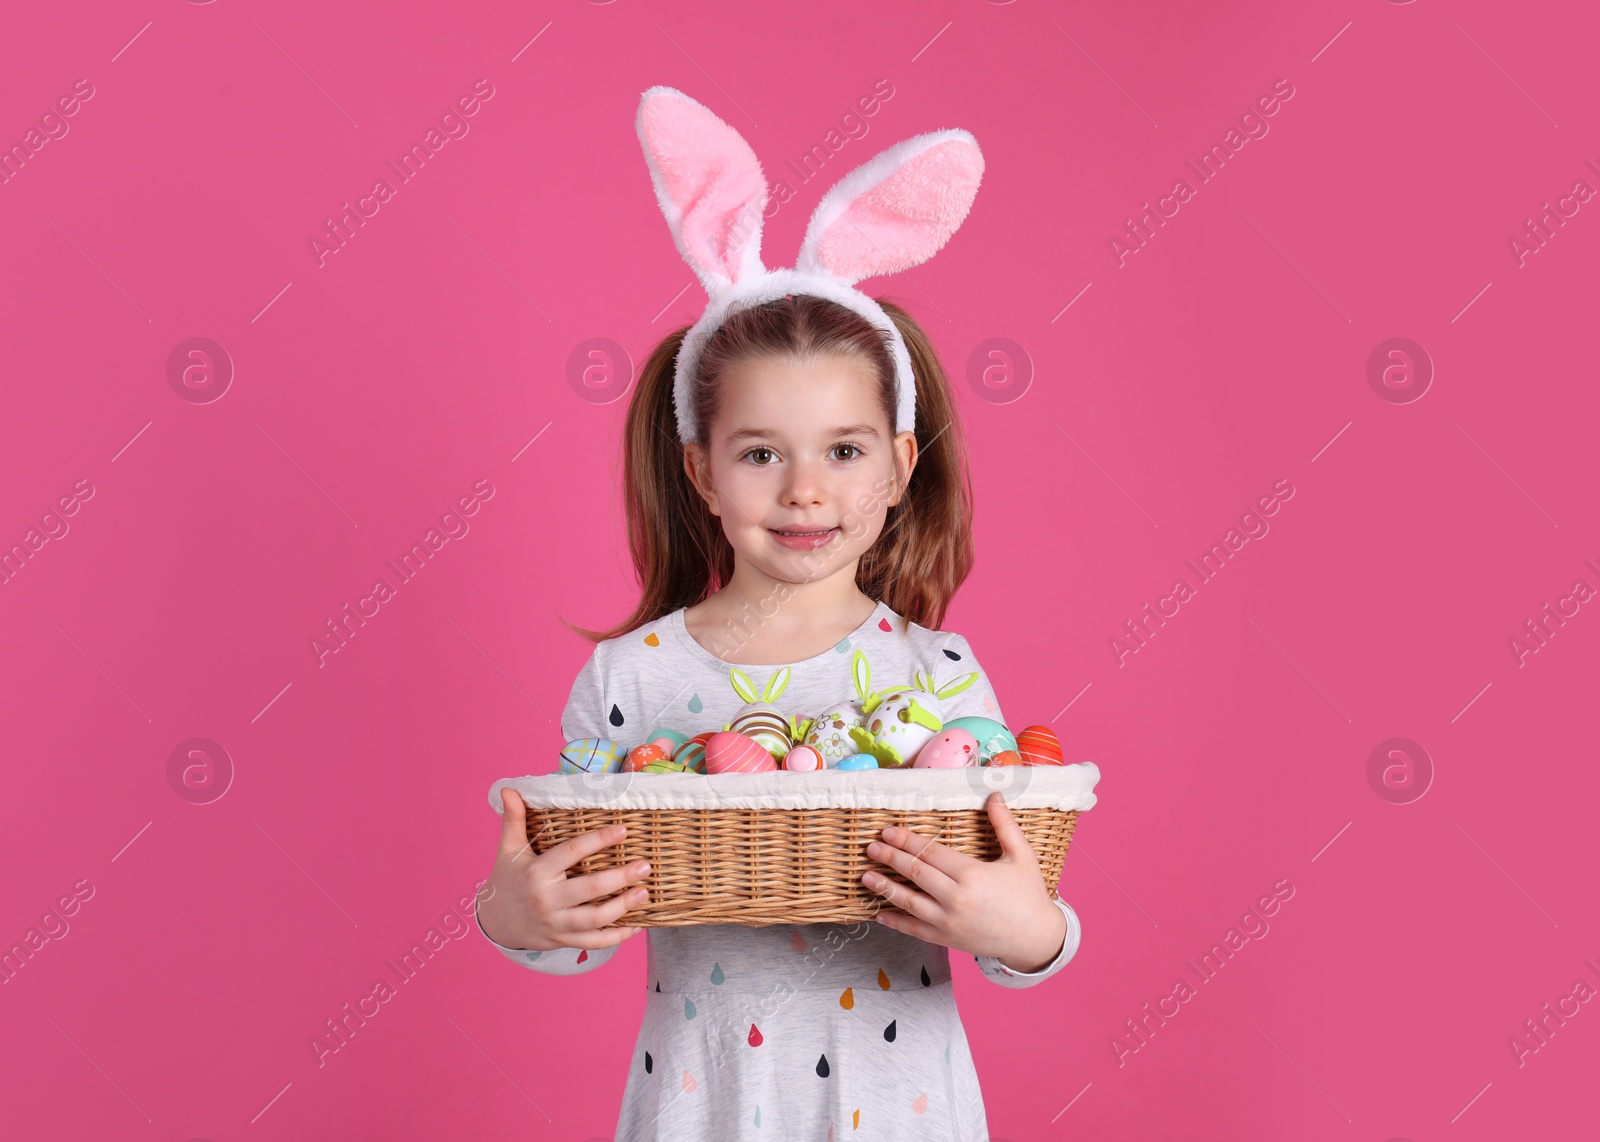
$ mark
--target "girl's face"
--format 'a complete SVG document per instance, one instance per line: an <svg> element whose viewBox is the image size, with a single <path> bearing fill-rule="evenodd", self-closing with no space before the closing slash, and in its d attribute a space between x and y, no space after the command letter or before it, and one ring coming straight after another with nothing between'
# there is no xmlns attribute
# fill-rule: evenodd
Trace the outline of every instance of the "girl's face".
<svg viewBox="0 0 1600 1142"><path fill-rule="evenodd" d="M889 507L899 502L917 457L914 432L894 435L881 407L876 376L869 364L852 356L830 355L804 363L792 357L767 357L740 362L724 373L719 411L709 433L709 448L685 445L685 469L721 523L738 559L774 580L793 583L814 582L848 568L853 582L855 563L880 536Z"/></svg>

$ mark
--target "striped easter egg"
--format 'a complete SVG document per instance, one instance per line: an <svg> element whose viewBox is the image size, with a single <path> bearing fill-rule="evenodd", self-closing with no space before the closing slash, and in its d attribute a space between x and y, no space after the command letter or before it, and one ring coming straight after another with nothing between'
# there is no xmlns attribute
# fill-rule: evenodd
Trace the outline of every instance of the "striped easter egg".
<svg viewBox="0 0 1600 1142"><path fill-rule="evenodd" d="M584 738L568 742L561 752L557 773L608 773L621 771L627 754L625 748L612 740L600 738Z"/></svg>
<svg viewBox="0 0 1600 1142"><path fill-rule="evenodd" d="M643 772L652 764L669 760L668 752L653 741L636 747L628 753L624 768L630 772Z"/></svg>
<svg viewBox="0 0 1600 1142"><path fill-rule="evenodd" d="M795 746L784 756L782 768L789 771L816 771L825 767L822 754L814 747L803 743Z"/></svg>
<svg viewBox="0 0 1600 1142"><path fill-rule="evenodd" d="M736 731L722 731L712 735L706 746L705 754L708 774L769 771L777 768L775 760L770 752L752 738Z"/></svg>
<svg viewBox="0 0 1600 1142"><path fill-rule="evenodd" d="M748 703L740 709L726 727L730 731L739 733L754 740L777 759L784 758L793 744L789 719L770 703Z"/></svg>
<svg viewBox="0 0 1600 1142"><path fill-rule="evenodd" d="M674 750L670 760L683 763L686 771L703 774L707 772L706 759L706 745L712 735L712 731L693 736Z"/></svg>
<svg viewBox="0 0 1600 1142"><path fill-rule="evenodd" d="M1019 753L1024 765L1048 765L1059 766L1064 764L1062 748L1055 734L1049 727L1041 725L1028 726L1016 735Z"/></svg>

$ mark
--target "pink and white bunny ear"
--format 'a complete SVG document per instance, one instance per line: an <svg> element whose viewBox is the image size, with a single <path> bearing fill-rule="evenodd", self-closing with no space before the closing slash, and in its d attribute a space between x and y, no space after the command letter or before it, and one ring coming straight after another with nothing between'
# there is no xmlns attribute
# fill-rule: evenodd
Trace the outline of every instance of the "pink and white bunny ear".
<svg viewBox="0 0 1600 1142"><path fill-rule="evenodd" d="M757 156L739 133L698 102L671 87L654 86L643 93L635 123L657 198L678 249L710 294L764 272L760 257L761 228L768 187Z"/></svg>
<svg viewBox="0 0 1600 1142"><path fill-rule="evenodd" d="M930 259L966 219L984 170L984 159L971 133L954 128L920 135L892 146L841 179L821 200L809 223L796 266L800 271L824 274L850 285L865 278L902 271Z"/></svg>

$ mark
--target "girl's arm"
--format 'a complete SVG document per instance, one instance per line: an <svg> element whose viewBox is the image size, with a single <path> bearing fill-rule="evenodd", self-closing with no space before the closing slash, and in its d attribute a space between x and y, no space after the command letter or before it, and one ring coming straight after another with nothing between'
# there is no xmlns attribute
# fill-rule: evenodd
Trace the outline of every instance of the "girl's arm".
<svg viewBox="0 0 1600 1142"><path fill-rule="evenodd" d="M945 722L964 716L984 717L1007 724L986 672L978 661L967 639L954 632L937 632L937 641L924 666L940 683L953 674L975 672L979 675L973 685L941 702ZM1050 899L1062 912L1066 922L1064 935L1059 951L1047 965L1031 973L1008 968L999 956L975 955L974 959L983 975L998 985L1015 988L1036 986L1060 971L1075 955L1081 941L1081 923L1076 913L1067 902L1052 893Z"/></svg>
<svg viewBox="0 0 1600 1142"><path fill-rule="evenodd" d="M587 737L606 737L608 728L604 720L603 676L598 645L575 679L561 719L561 730L566 741ZM508 946L497 941L489 934L475 904L478 928L485 938L508 958L532 970L555 975L577 975L592 971L608 962L618 945L584 948L562 946L540 950ZM525 840L526 826L525 809L519 796L505 799L506 819L502 841L502 861L527 862L533 857ZM631 872L624 875L629 882L641 878ZM618 880L611 872L594 876ZM614 906L608 901L607 911L615 911ZM603 847L597 839L593 847ZM521 886L521 881L506 881ZM630 892L642 891L631 887Z"/></svg>
<svg viewBox="0 0 1600 1142"><path fill-rule="evenodd" d="M1065 915L1067 926L1061 950L1050 964L1036 972L1026 973L1007 968L997 956L973 956L984 976L1000 985L1015 988L1031 987L1051 977L1070 961L1078 948L1081 936L1081 925L1076 913L1067 903L1056 896L1053 901Z"/></svg>

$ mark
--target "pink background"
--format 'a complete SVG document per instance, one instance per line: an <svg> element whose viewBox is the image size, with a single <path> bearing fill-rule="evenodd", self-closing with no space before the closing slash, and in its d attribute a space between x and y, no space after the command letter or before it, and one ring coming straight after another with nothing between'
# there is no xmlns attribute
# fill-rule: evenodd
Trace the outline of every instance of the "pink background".
<svg viewBox="0 0 1600 1142"><path fill-rule="evenodd" d="M323 1066L308 1042L487 875L499 830L484 793L495 778L550 769L560 707L589 648L558 623L611 624L634 598L616 489L624 388L582 400L568 381L568 356L586 338L611 338L636 361L704 305L653 201L632 118L645 86L679 86L746 134L774 178L881 79L895 94L767 226L767 263L790 264L812 206L832 181L896 140L949 125L973 131L989 164L971 218L933 262L866 288L903 301L928 325L960 387L973 449L979 563L946 623L969 637L1015 717L1054 724L1071 756L1102 767L1101 804L1084 817L1061 887L1084 919L1083 949L1060 976L1029 992L994 988L953 957L995 1138L1487 1139L1577 1136L1600 1051L1600 1005L1586 1003L1520 1064L1509 1038L1600 969L1593 842L1599 602L1589 602L1520 666L1507 640L1599 563L1592 330L1600 202L1590 202L1519 266L1507 240L1600 165L1590 18L1580 4L1229 3L1109 12L1065 4L594 5L161 2L10 11L0 140L18 140L82 77L95 93L0 189L4 377L0 542L19 543L80 479L95 491L0 590L5 752L0 940L9 948L42 922L58 932L1 988L0 1133L68 1139L609 1138L643 1001L643 939L596 974L569 981L518 969L465 927ZM469 125L320 267L307 242L479 78L495 88ZM1296 492L1221 573L1120 666L1107 641L1281 479ZM481 479L496 490L426 570L320 666L309 641ZM1295 892L1246 947L1135 1052L1124 1029L1279 880ZM1393 336L1420 343L1437 372L1422 400L1396 404L1368 385L1368 355ZM237 373L220 400L182 400L166 374L173 348L198 336L223 345ZM194 804L167 777L174 747L197 736L221 745L234 766L224 797ZM1295 93L1208 184L1186 168L1281 78ZM1368 778L1368 754L1397 736L1431 755L1431 786L1412 802ZM1183 176L1197 193L1120 268L1107 240ZM1020 344L1010 389L969 385L969 356L991 337ZM88 896L62 926L42 918L77 883Z"/></svg>

